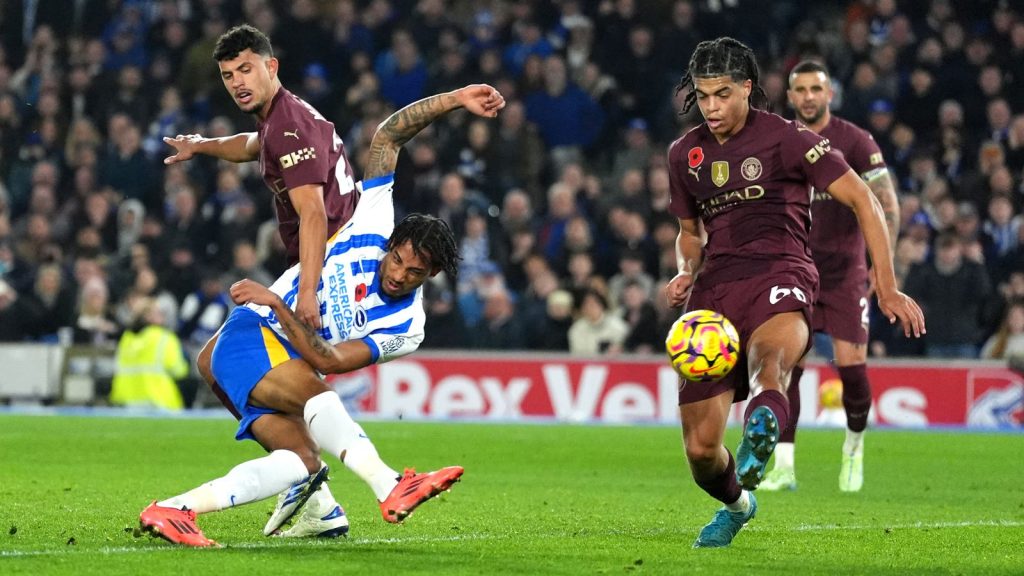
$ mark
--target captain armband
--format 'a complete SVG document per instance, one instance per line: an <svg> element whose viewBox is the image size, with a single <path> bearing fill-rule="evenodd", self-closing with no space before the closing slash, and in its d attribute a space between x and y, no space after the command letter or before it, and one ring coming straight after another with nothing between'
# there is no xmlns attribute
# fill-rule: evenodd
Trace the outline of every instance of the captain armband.
<svg viewBox="0 0 1024 576"><path fill-rule="evenodd" d="M861 178L866 182L870 182L888 173L888 169L885 167L879 167L868 171L861 174Z"/></svg>

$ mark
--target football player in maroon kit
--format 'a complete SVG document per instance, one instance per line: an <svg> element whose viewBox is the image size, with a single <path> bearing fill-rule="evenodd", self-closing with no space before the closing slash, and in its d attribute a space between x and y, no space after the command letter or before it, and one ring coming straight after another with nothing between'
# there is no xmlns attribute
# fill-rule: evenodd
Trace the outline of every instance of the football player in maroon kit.
<svg viewBox="0 0 1024 576"><path fill-rule="evenodd" d="M863 238L859 231L855 214L824 191L815 190L811 207L812 225L809 239L812 256L820 278L820 287L812 318L812 330L831 336L834 362L842 382L842 398L847 420L846 438L843 446L839 484L840 491L855 492L861 489L863 482L863 434L866 427L872 398L866 369L869 308L869 276ZM866 183L880 203L889 233L890 245L894 249L899 230L899 202L881 152L870 133L830 113L830 106L833 94L827 68L819 62L805 61L795 66L789 76L788 97L798 121L829 141L831 146L842 153L850 166ZM790 403L790 424L782 433L775 454L775 465L759 487L764 490L795 489L794 444L800 406L799 384L803 369L802 363L793 369L787 395Z"/></svg>
<svg viewBox="0 0 1024 576"><path fill-rule="evenodd" d="M280 234L287 249L288 265L301 264L295 310L298 319L315 330L322 330L321 309L316 294L324 260L327 239L351 218L359 198L344 146L333 125L311 106L284 88L278 77L279 65L267 36L252 26L239 24L219 37L213 52L224 86L241 110L255 116L258 130L220 138L207 138L194 134L163 139L176 153L163 161L168 164L189 160L198 153L233 162L259 161L263 179L274 195ZM319 449L301 422L293 422L290 433L274 434L275 442L266 441L262 444L269 451L287 449L307 458L316 458ZM198 371L230 411L230 402L220 393L211 369L212 353L219 336L218 331L197 356ZM282 494L264 533L273 533L298 510L287 491ZM326 484L317 480L318 489L309 499L327 510L337 505ZM310 475L310 480L326 478L326 464L317 475Z"/></svg>
<svg viewBox="0 0 1024 576"><path fill-rule="evenodd" d="M256 117L258 130L221 138L206 138L195 134L163 139L177 152L164 160L166 165L188 160L198 153L233 162L259 161L263 179L274 195L280 233L286 247L289 267L299 261L303 264L296 313L299 319L314 328L321 329L320 306L315 295L324 256L326 242L351 216L359 197L341 138L335 132L334 125L308 104L282 86L278 76L278 62L266 35L249 25L240 25L229 30L218 39L213 55L219 65L222 82L240 109Z"/></svg>
<svg viewBox="0 0 1024 576"><path fill-rule="evenodd" d="M865 183L830 146L828 141L809 129L752 106L752 95L766 103L753 51L735 39L724 37L698 44L678 88L687 91L682 113L697 104L705 120L669 147L671 198L669 211L679 219L678 273L667 286L667 296L672 307L716 310L731 320L741 336L741 356L735 369L723 379L710 384L681 381L679 399L685 451L695 482L723 505L694 541L695 548L728 546L743 525L755 516L758 506L751 491L756 489L790 415L786 392L791 372L810 347L812 305L817 294L818 276L808 247L811 189L823 190L855 212L871 255L880 309L891 322L901 321L905 335L921 336L925 322L919 305L897 290L889 240L880 206ZM735 459L723 443L730 406L749 397L742 437Z"/></svg>

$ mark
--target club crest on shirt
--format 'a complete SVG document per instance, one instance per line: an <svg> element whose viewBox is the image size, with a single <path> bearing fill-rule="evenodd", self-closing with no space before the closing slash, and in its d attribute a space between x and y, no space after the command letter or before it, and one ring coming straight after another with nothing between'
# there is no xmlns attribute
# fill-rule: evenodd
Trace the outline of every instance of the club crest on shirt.
<svg viewBox="0 0 1024 576"><path fill-rule="evenodd" d="M712 178L712 182L719 187L723 186L729 179L729 165L728 161L714 161L711 166Z"/></svg>
<svg viewBox="0 0 1024 576"><path fill-rule="evenodd" d="M367 314L365 310L360 306L355 310L354 321L355 327L358 329L362 329L366 324L368 320Z"/></svg>
<svg viewBox="0 0 1024 576"><path fill-rule="evenodd" d="M763 171L761 162L756 157L748 157L741 163L741 174L743 178L749 181L754 181L761 177Z"/></svg>

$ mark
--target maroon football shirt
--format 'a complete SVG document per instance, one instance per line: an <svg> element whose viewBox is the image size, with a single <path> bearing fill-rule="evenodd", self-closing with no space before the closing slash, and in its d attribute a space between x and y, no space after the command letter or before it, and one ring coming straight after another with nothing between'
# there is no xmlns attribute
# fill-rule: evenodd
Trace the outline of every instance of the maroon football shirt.
<svg viewBox="0 0 1024 576"><path fill-rule="evenodd" d="M831 151L828 140L803 127L767 112L751 108L744 128L720 145L705 124L700 124L670 146L669 155L671 197L669 212L681 219L701 218L708 235L701 278L703 284L744 279L768 273L799 269L817 278L808 247L811 187L824 190L849 169L842 156Z"/></svg>
<svg viewBox="0 0 1024 576"><path fill-rule="evenodd" d="M812 256L823 282L839 281L846 279L867 282L866 245L855 214L850 208L832 198L826 191L816 188L811 208L812 222L810 241ZM833 116L819 135L828 139L833 149L841 152L851 168L863 178L870 178L875 171L886 167L881 151L871 135L866 131L845 120Z"/></svg>
<svg viewBox="0 0 1024 576"><path fill-rule="evenodd" d="M260 165L264 180L273 192L281 237L286 247L289 265L299 262L299 216L291 202L288 191L303 185L318 184L323 186L323 194L328 223L325 241L347 222L353 213L359 197L341 138L336 134L333 123L329 122L307 103L282 87L274 97L266 121L259 123Z"/></svg>

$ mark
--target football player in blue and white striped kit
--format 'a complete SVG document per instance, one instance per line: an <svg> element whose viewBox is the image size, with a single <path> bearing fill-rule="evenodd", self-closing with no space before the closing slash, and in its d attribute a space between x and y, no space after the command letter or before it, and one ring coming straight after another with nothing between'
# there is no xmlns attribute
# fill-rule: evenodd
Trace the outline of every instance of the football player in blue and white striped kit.
<svg viewBox="0 0 1024 576"><path fill-rule="evenodd" d="M213 389L240 421L236 439L255 439L271 454L238 465L226 475L183 494L151 504L139 515L142 528L175 543L196 546L216 545L195 524L195 515L219 510L284 493L268 527L274 532L299 510L306 499L321 490L327 469L309 448L311 441L340 460L373 489L386 522L401 522L419 505L457 481L464 470L456 465L421 475L408 468L402 476L383 462L360 425L349 416L336 393L328 387L319 374L344 373L409 354L418 347L423 338L422 284L440 271L455 275L458 259L457 241L444 221L430 215L412 214L395 226L393 201L394 169L401 146L432 121L461 106L479 116L494 117L505 104L501 94L488 85L473 85L418 101L389 116L379 127L372 140L360 200L350 221L328 241L318 294L323 328L316 330L301 322L293 313L299 273L298 265L285 272L270 288L245 279L230 287L231 298L239 304L222 327L212 354ZM345 533L349 527L339 506L322 519L330 537Z"/></svg>

